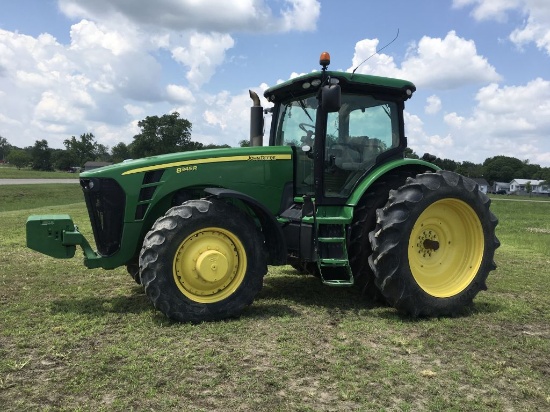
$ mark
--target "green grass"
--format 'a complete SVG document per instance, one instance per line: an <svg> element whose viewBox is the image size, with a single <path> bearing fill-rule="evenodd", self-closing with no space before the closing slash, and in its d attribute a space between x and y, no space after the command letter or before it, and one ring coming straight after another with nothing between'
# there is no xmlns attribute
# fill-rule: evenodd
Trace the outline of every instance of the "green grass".
<svg viewBox="0 0 550 412"><path fill-rule="evenodd" d="M69 213L91 241L91 232L83 202L35 208L30 200L47 196L35 186L20 187L23 200L0 213L3 229L0 239L0 411L41 410L85 410L296 411L347 410L430 411L541 411L550 409L550 302L548 282L550 259L550 203L493 201L493 210L501 220L496 232L503 243L495 258L499 267L488 279L489 291L479 294L469 316L423 320L412 320L398 315L392 308L368 305L355 290L324 287L313 277L296 275L290 267L271 268L258 299L236 320L194 325L172 323L150 305L143 292L122 268L111 271L85 269L80 258L55 260L25 249L24 223L29 213ZM64 184L56 199L69 199L75 192Z"/></svg>
<svg viewBox="0 0 550 412"><path fill-rule="evenodd" d="M62 178L73 179L77 179L79 175L78 173L70 173L62 171L38 171L27 168L18 169L12 166L2 165L0 168L0 179L11 179L46 178L53 178L58 179Z"/></svg>
<svg viewBox="0 0 550 412"><path fill-rule="evenodd" d="M83 195L79 183L73 184L65 184L61 185L57 184L23 185L0 185L0 212L26 209L40 205L44 207L51 206L67 205L83 201Z"/></svg>

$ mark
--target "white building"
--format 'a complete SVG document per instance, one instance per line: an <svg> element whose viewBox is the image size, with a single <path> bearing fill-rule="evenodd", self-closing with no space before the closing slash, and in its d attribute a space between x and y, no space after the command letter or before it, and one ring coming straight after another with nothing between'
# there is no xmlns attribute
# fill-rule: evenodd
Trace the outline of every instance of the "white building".
<svg viewBox="0 0 550 412"><path fill-rule="evenodd" d="M480 191L486 194L489 190L489 185L487 181L483 178L472 178L478 185Z"/></svg>
<svg viewBox="0 0 550 412"><path fill-rule="evenodd" d="M550 187L546 185L542 185L543 180L526 179L515 179L510 182L510 188L509 190L511 194L527 193L526 187L529 181L531 188L531 193L536 194L546 194L546 195L550 194Z"/></svg>

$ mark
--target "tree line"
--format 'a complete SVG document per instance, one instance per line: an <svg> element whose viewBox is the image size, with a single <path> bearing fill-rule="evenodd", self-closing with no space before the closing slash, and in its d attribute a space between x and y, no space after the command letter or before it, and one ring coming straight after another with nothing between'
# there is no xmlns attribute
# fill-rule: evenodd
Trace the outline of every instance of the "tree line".
<svg viewBox="0 0 550 412"><path fill-rule="evenodd" d="M121 142L111 148L97 142L94 135L90 133L81 134L78 138L74 136L63 141L65 149L54 149L49 147L46 140L37 140L33 146L19 148L9 144L6 138L0 136L0 160L10 163L19 168L30 166L35 170L69 170L82 168L87 161L97 161L117 163L126 159L147 157L161 154L205 149L231 147L227 145L205 145L191 140L192 123L186 119L180 117L178 111L160 116L148 116L137 123L141 132L134 136L132 143L128 144ZM239 145L246 146L249 141L243 140Z"/></svg>
<svg viewBox="0 0 550 412"><path fill-rule="evenodd" d="M498 155L486 159L483 163L479 164L468 161L459 162L449 159L442 159L438 157L429 160L433 163L445 170L453 171L467 177L474 178L485 178L490 185L494 184L494 182L503 182L508 183L515 179L525 179L542 180L550 183L550 167L542 167L537 164L532 164L527 160L522 160L508 156ZM406 150L406 157L413 158L420 158L417 154L408 147Z"/></svg>

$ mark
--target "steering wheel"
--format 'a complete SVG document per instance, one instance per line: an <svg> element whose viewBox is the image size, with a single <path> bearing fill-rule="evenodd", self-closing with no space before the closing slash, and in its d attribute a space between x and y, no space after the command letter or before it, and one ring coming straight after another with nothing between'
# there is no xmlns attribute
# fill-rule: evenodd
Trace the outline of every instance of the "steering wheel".
<svg viewBox="0 0 550 412"><path fill-rule="evenodd" d="M315 126L310 124L303 123L299 123L299 128L308 134L315 134ZM309 130L305 128L310 128L313 130Z"/></svg>

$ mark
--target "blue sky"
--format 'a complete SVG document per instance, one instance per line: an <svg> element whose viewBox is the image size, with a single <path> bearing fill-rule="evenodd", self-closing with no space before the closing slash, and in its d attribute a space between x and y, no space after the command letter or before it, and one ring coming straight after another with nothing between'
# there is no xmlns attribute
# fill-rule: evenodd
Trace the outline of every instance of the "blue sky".
<svg viewBox="0 0 550 412"><path fill-rule="evenodd" d="M51 147L62 148L65 139L91 131L99 142L111 147L120 142L130 143L138 131L137 122L149 115L161 115L175 110L193 123L193 141L234 145L248 137L249 89L262 93L267 87L297 75L318 69L319 54L326 50L332 54L332 70L352 70L356 64L393 39L399 28L399 39L359 68L359 72L413 80L418 90L406 106L406 130L411 148L420 154L429 152L443 158L479 162L496 155L512 156L550 167L550 7L547 0L423 0L411 1L225 0L131 0L3 0L0 18L0 135L18 147L33 145L36 140L46 139Z"/></svg>

